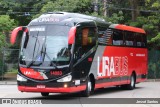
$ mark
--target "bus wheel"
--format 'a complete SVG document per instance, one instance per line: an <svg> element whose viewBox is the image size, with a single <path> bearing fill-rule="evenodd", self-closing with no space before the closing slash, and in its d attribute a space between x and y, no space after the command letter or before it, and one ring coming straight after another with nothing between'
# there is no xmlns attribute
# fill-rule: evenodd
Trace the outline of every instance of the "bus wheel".
<svg viewBox="0 0 160 107"><path fill-rule="evenodd" d="M86 83L86 89L83 93L84 98L85 97L89 97L91 93L92 89L92 85L93 86L91 81L89 76Z"/></svg>
<svg viewBox="0 0 160 107"><path fill-rule="evenodd" d="M45 92L41 92L41 95L44 96L49 96L49 93Z"/></svg>
<svg viewBox="0 0 160 107"><path fill-rule="evenodd" d="M130 90L133 90L135 87L135 80L136 82L135 78L136 79L134 74L132 74L130 78L130 84L126 85L129 87L126 87Z"/></svg>

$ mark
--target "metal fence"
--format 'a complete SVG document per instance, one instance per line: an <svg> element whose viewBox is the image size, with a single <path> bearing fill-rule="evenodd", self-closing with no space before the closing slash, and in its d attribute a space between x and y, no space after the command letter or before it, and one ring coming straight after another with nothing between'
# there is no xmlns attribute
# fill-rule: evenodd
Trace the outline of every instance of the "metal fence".
<svg viewBox="0 0 160 107"><path fill-rule="evenodd" d="M155 79L160 79L160 50L156 50L152 49L153 50L149 50L148 59L148 78Z"/></svg>
<svg viewBox="0 0 160 107"><path fill-rule="evenodd" d="M18 63L19 49L9 49L3 48L1 49L0 50L0 81L5 80L5 81L8 80L16 80L16 74L18 70L17 71ZM148 78L151 79L160 79L160 51L158 50L151 50L149 51L148 60L149 58L148 67Z"/></svg>
<svg viewBox="0 0 160 107"><path fill-rule="evenodd" d="M19 49L13 49L1 48L0 51L0 81L5 80L5 81L8 80L15 80L16 78L17 71L18 65L18 59L19 53Z"/></svg>

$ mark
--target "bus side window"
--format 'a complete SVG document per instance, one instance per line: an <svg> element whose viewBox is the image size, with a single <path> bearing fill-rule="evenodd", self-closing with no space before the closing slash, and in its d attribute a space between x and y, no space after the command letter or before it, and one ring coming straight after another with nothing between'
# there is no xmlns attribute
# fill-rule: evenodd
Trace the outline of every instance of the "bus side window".
<svg viewBox="0 0 160 107"><path fill-rule="evenodd" d="M113 31L113 40L112 38L113 42L113 45L123 45L123 32L121 31L115 31L117 30Z"/></svg>
<svg viewBox="0 0 160 107"><path fill-rule="evenodd" d="M107 29L106 32L106 36L107 40L105 41L107 41L107 45L112 45L112 33L113 33L112 29Z"/></svg>
<svg viewBox="0 0 160 107"><path fill-rule="evenodd" d="M108 34L109 30L111 30L110 28L108 31L107 27L99 26L98 27L98 43L104 45L112 45L112 40L111 43L108 39ZM111 35L110 34L110 36L111 36Z"/></svg>
<svg viewBox="0 0 160 107"><path fill-rule="evenodd" d="M134 46L134 33L132 32L125 32L125 45L128 46Z"/></svg>
<svg viewBox="0 0 160 107"><path fill-rule="evenodd" d="M142 47L146 47L146 41L147 43L146 39L146 35L145 34L141 34L142 38Z"/></svg>
<svg viewBox="0 0 160 107"><path fill-rule="evenodd" d="M138 47L142 47L142 37L140 33L135 33L135 38L136 46Z"/></svg>

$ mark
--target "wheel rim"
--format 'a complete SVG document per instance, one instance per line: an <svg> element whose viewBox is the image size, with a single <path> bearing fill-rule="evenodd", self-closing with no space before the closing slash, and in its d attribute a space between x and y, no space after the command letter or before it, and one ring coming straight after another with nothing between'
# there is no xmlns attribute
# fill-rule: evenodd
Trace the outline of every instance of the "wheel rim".
<svg viewBox="0 0 160 107"><path fill-rule="evenodd" d="M88 81L88 92L91 92L91 83L92 82Z"/></svg>
<svg viewBox="0 0 160 107"><path fill-rule="evenodd" d="M134 78L135 77L131 76L131 87L134 87Z"/></svg>

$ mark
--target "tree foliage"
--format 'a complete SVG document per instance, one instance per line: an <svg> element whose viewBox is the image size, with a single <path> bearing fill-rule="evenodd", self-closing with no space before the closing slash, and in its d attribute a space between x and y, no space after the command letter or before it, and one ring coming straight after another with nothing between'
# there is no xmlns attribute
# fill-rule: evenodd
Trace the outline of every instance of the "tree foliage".
<svg viewBox="0 0 160 107"><path fill-rule="evenodd" d="M110 22L118 24L119 22L119 24L123 23L124 19L123 13L124 12L120 11L117 13L113 13L111 17L107 17L106 20Z"/></svg>
<svg viewBox="0 0 160 107"><path fill-rule="evenodd" d="M9 19L11 18L7 15L1 15L0 18L0 47L8 45L6 42L6 36L8 36L9 32L14 28L16 24L14 20L13 19Z"/></svg>
<svg viewBox="0 0 160 107"><path fill-rule="evenodd" d="M93 12L91 2L90 0L55 0L54 2L52 1L47 2L47 4L42 7L41 12L43 13L47 12L60 11L74 12L85 13L89 13Z"/></svg>
<svg viewBox="0 0 160 107"><path fill-rule="evenodd" d="M98 13L95 13L94 10L95 0L1 0L0 3L0 14L4 14L9 15L11 19L14 19L14 21L23 26L28 24L32 19L38 16L43 13L49 12L60 11L74 12L87 14L104 18L106 21L114 23L118 23L125 24L142 28L144 28L147 33L148 37L148 40L149 44L153 44L151 46L158 47L160 46L156 44L159 40L158 37L159 39L160 27L160 17L159 13L160 9L160 1L158 0L108 0L106 8L107 12L107 17L104 17L104 0L97 0L99 9ZM1 34L2 36L2 31Z"/></svg>

